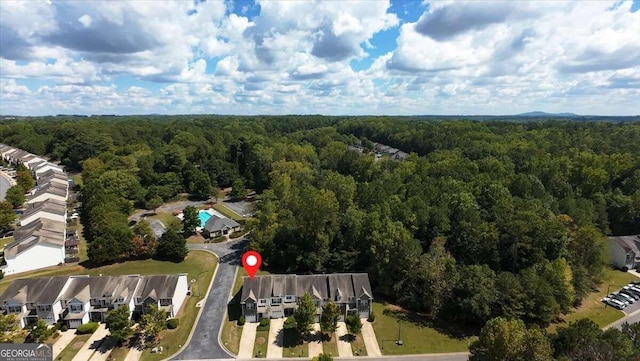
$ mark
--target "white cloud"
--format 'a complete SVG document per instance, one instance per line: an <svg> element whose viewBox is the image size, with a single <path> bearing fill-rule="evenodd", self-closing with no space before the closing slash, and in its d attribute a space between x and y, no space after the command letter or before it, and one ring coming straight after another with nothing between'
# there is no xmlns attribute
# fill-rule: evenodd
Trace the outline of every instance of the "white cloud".
<svg viewBox="0 0 640 361"><path fill-rule="evenodd" d="M246 15L249 8L228 15L230 2L214 1L196 2L176 0L163 2L163 6L143 1L47 2L0 0L0 86L3 113L115 113L184 113L195 112L238 113L417 114L421 113L504 114L535 110L622 114L640 113L640 67L640 12L629 13L630 1L613 8L613 2L541 1L536 2L434 1L416 22L400 21L387 1L258 1L261 12L249 20ZM388 44L375 43L374 34L394 28L385 38ZM372 64L366 70L353 71L350 64L354 60ZM29 80L45 81L56 85L37 88ZM147 81L160 83L160 91L146 88ZM395 30L400 34L394 39L388 38ZM384 55L375 48L388 49Z"/></svg>

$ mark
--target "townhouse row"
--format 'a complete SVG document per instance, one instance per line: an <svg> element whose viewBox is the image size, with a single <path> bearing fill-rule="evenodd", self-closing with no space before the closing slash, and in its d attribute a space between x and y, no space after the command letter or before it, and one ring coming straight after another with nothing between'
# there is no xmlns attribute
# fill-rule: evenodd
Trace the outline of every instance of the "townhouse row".
<svg viewBox="0 0 640 361"><path fill-rule="evenodd" d="M342 273L339 274L299 275L291 274L263 275L252 278L244 277L241 299L241 306L246 322L258 322L263 318L281 318L293 315L298 306L299 299L307 292L316 306L315 321L319 323L322 313L322 307L331 300L336 304L340 313L340 319L344 320L348 315L356 315L362 318L367 318L371 315L372 309L373 295L369 280L368 273Z"/></svg>
<svg viewBox="0 0 640 361"><path fill-rule="evenodd" d="M121 306L126 306L129 310L131 318L136 319L150 306L155 305L166 312L167 317L172 318L177 315L189 293L187 274L109 276L73 276L21 279L14 280L0 297L0 306L3 313L16 315L20 326L24 327L36 323L40 318L50 325L60 322L72 329L88 322L105 322L107 312Z"/></svg>
<svg viewBox="0 0 640 361"><path fill-rule="evenodd" d="M30 190L23 210L14 233L14 241L5 246L3 259L0 265L0 269L7 275L15 274L56 265L64 263L68 254L77 253L77 238L74 232L67 232L67 201L69 194L69 183L68 178L62 167L36 155L4 144L0 144L0 155L4 161L14 166L22 164L29 169L36 180L36 186Z"/></svg>

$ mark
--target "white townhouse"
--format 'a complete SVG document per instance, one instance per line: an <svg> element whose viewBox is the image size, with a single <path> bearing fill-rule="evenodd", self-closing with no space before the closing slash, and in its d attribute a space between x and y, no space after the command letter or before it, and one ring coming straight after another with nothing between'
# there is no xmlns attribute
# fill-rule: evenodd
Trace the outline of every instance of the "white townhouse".
<svg viewBox="0 0 640 361"><path fill-rule="evenodd" d="M24 213L20 216L19 223L20 226L25 226L41 218L59 222L66 223L67 215L66 203L55 199L48 199L44 201L27 204Z"/></svg>
<svg viewBox="0 0 640 361"><path fill-rule="evenodd" d="M49 162L45 162L37 165L33 170L34 173L36 178L38 178L42 177L44 173L51 171L62 173L64 174L64 169L59 165Z"/></svg>
<svg viewBox="0 0 640 361"><path fill-rule="evenodd" d="M0 306L5 314L15 314L21 328L36 323L39 319L43 319L48 325L52 325L58 321L62 308L59 300L67 282L67 277L51 277L43 278L18 279L12 282L0 297Z"/></svg>
<svg viewBox="0 0 640 361"><path fill-rule="evenodd" d="M89 322L105 322L107 312L124 305L129 309L130 317L139 317L146 307L152 304L157 304L159 308L167 311L167 317L176 317L188 294L187 274L168 274L147 276L133 275L92 277L82 275L76 276L22 279L14 280L0 297L0 307L5 314L16 314L21 327L35 323L40 318L45 319L49 325L59 321L71 328L76 328L80 325Z"/></svg>
<svg viewBox="0 0 640 361"><path fill-rule="evenodd" d="M66 223L43 218L40 218L23 227L18 227L14 232L15 241L4 247L4 257L5 263L0 268L6 275L11 275L36 269L58 265L64 263L65 255Z"/></svg>
<svg viewBox="0 0 640 361"><path fill-rule="evenodd" d="M48 199L53 199L66 202L68 195L68 185L63 185L51 182L33 189L26 203L34 203L44 201Z"/></svg>

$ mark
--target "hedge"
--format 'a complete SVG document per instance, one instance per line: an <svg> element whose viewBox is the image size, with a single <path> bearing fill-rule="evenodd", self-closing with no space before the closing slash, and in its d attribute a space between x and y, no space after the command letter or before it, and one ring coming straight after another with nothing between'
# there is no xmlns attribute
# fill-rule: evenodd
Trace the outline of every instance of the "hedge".
<svg viewBox="0 0 640 361"><path fill-rule="evenodd" d="M76 330L76 334L91 334L95 332L98 329L99 325L97 322L88 322L90 323L83 324L79 326Z"/></svg>

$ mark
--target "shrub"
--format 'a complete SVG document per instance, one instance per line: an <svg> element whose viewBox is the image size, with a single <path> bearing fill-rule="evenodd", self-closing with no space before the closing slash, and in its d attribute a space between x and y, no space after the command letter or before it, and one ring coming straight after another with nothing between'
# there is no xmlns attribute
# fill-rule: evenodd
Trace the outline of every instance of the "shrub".
<svg viewBox="0 0 640 361"><path fill-rule="evenodd" d="M294 317L293 316L289 316L285 321L283 325L283 328L286 329L295 329L296 325L296 322Z"/></svg>
<svg viewBox="0 0 640 361"><path fill-rule="evenodd" d="M179 325L179 319L175 318L172 318L167 321L167 328L170 329L176 329Z"/></svg>
<svg viewBox="0 0 640 361"><path fill-rule="evenodd" d="M88 322L90 323L83 324L79 326L76 330L76 334L91 334L95 332L99 326L97 322Z"/></svg>
<svg viewBox="0 0 640 361"><path fill-rule="evenodd" d="M239 317L238 322L237 321L238 326L243 326L245 324L246 320L244 315L243 315Z"/></svg>
<svg viewBox="0 0 640 361"><path fill-rule="evenodd" d="M262 318L260 321L259 325L256 330L263 331L269 330L270 324L270 320L267 318Z"/></svg>
<svg viewBox="0 0 640 361"><path fill-rule="evenodd" d="M371 311L368 318L367 319L368 322L374 322L375 320L375 313L372 311Z"/></svg>
<svg viewBox="0 0 640 361"><path fill-rule="evenodd" d="M70 328L65 324L63 324L60 329L62 332L63 330L63 332L68 330Z"/></svg>

